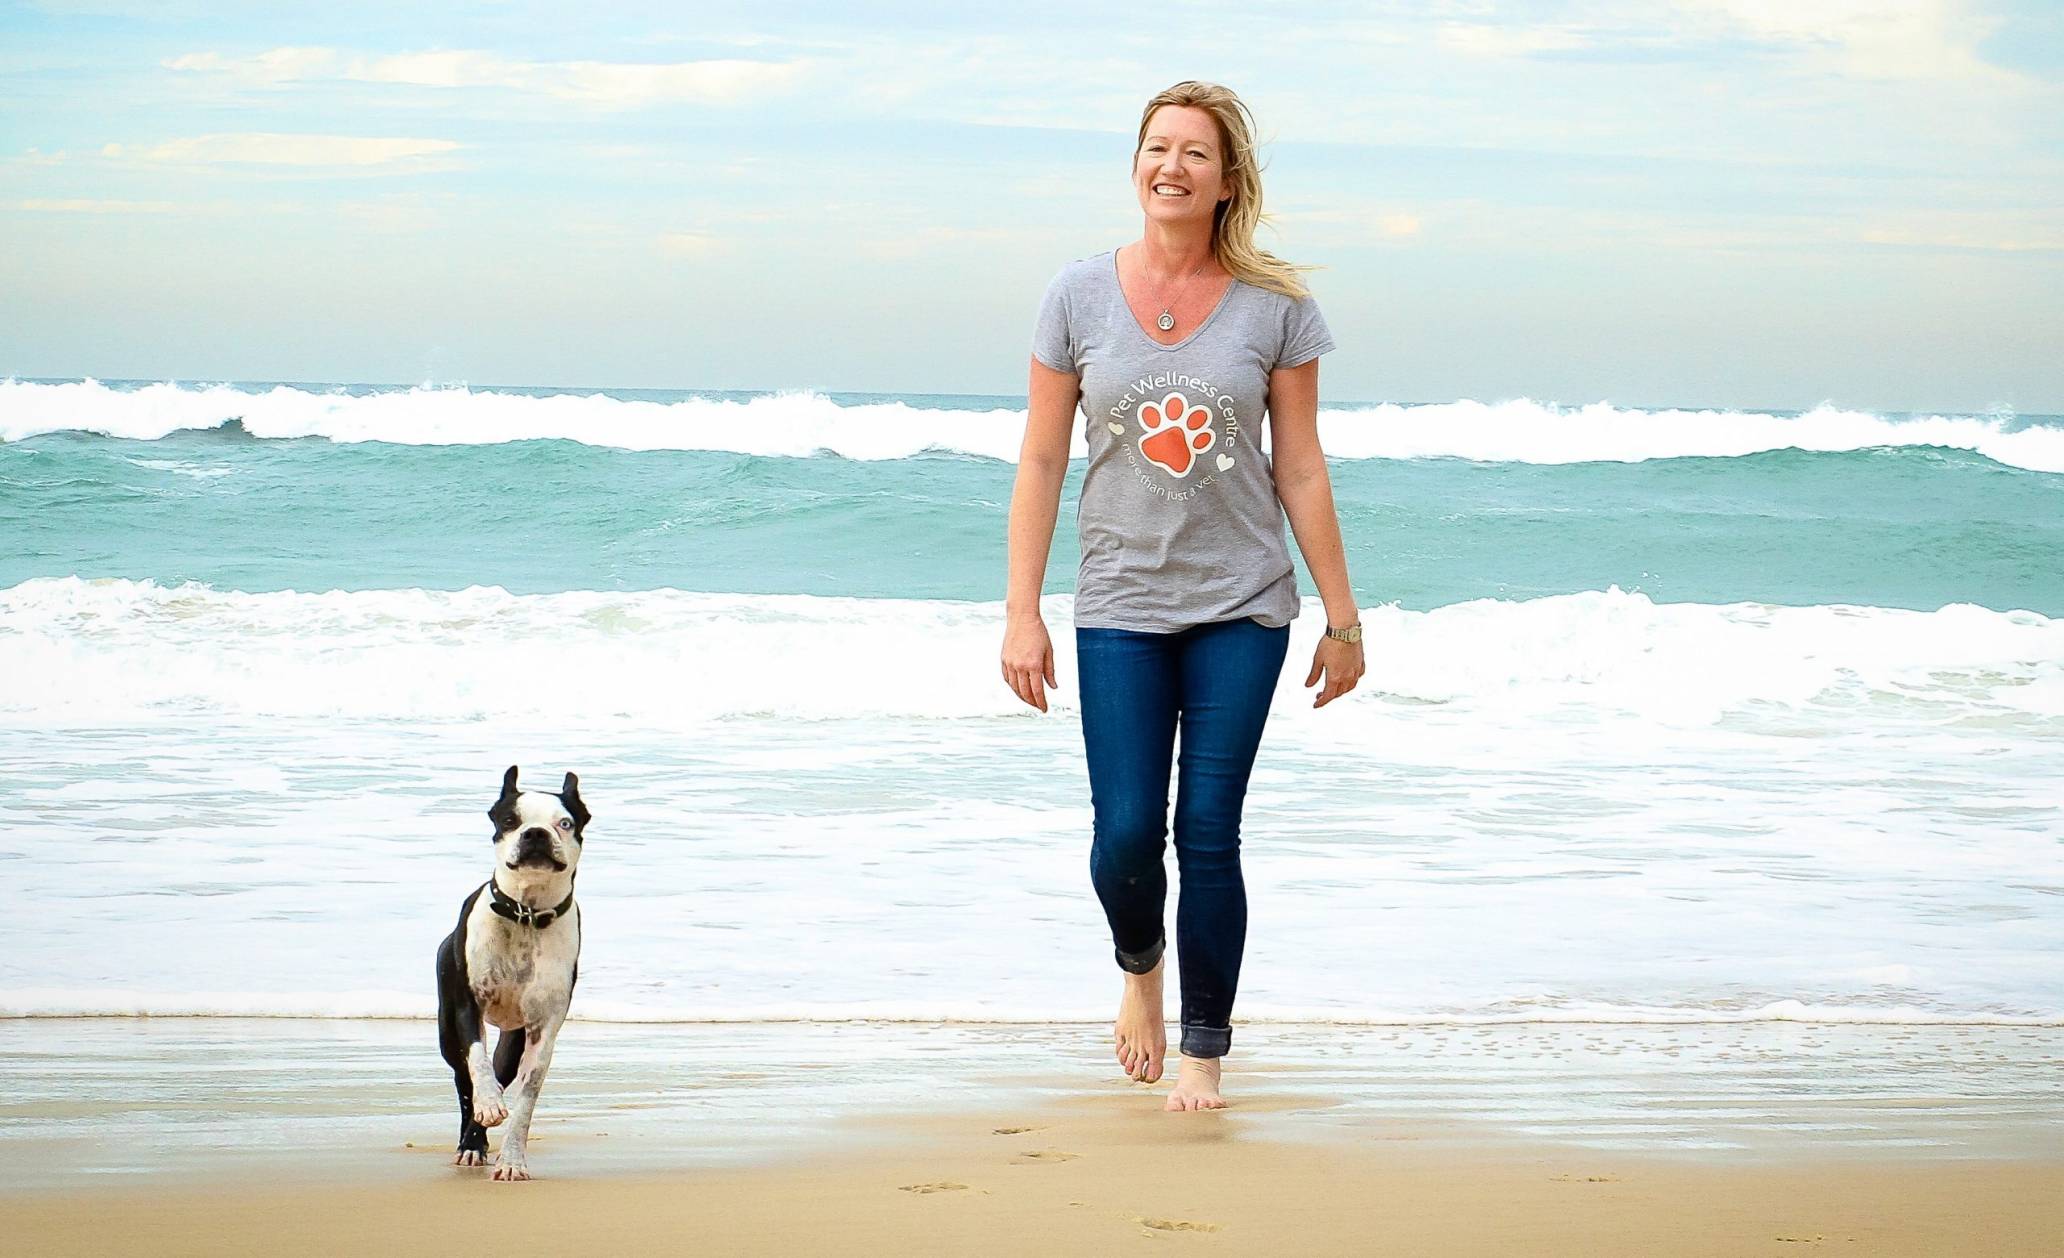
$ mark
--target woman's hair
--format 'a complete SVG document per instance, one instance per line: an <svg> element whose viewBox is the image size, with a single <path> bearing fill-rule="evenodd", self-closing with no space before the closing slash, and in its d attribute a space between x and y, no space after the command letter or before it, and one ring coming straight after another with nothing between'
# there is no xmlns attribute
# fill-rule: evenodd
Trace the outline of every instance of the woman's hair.
<svg viewBox="0 0 2064 1258"><path fill-rule="evenodd" d="M1155 110L1168 105L1196 107L1213 116L1224 153L1224 178L1233 195L1215 207L1212 249L1219 263L1236 279L1297 299L1308 294L1299 272L1313 268L1292 264L1261 249L1254 242L1256 229L1263 220L1262 191L1251 113L1233 91L1220 85L1192 80L1178 83L1154 96L1144 108L1134 152L1135 160Z"/></svg>

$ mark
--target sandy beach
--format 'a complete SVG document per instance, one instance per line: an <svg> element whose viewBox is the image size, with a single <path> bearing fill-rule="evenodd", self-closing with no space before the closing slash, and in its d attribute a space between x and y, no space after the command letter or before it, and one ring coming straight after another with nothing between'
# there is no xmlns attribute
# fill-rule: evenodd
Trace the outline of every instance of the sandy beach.
<svg viewBox="0 0 2064 1258"><path fill-rule="evenodd" d="M0 1158L13 1253L259 1254L311 1248L433 1254L502 1241L592 1252L1098 1254L1115 1252L1498 1254L2052 1254L2064 1229L2064 1112L2056 1028L1544 1025L1257 1029L1227 1077L1238 1106L1221 1114L1164 1115L1160 1088L1128 1084L1103 1066L1093 1027L893 1025L573 1026L533 1133L534 1183L506 1186L449 1165L448 1099L418 1022L315 1025L278 1019L94 1019L0 1023L0 1055L19 1090L0 1107Z"/></svg>
<svg viewBox="0 0 2064 1258"><path fill-rule="evenodd" d="M1365 1254L1941 1254L2053 1255L2064 1223L2064 1167L2051 1163L1728 1167L1512 1146L1422 1154L1408 1136L1312 1147L1250 1136L1217 1116L1174 1126L1134 1097L1094 1114L1079 1106L998 1109L898 1127L895 1152L655 1177L549 1180L501 1186L425 1165L414 1182L271 1185L239 1182L197 1189L43 1194L9 1201L11 1248L18 1253L272 1254L313 1249L444 1255L501 1242L571 1252L1096 1254L1122 1252Z"/></svg>

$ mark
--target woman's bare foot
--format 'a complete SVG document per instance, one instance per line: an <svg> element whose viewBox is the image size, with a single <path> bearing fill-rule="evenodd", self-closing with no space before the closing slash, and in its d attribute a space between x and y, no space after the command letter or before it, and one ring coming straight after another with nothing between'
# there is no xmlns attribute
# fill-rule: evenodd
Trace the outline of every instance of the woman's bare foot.
<svg viewBox="0 0 2064 1258"><path fill-rule="evenodd" d="M1124 989L1114 1028L1115 1056L1132 1080L1152 1083L1162 1077L1167 1044L1163 1003L1163 962L1159 962L1146 974L1125 974Z"/></svg>
<svg viewBox="0 0 2064 1258"><path fill-rule="evenodd" d="M1192 1058L1184 1055L1180 1059L1177 1081L1163 1108L1171 1112L1226 1108L1227 1103L1220 1094L1221 1058Z"/></svg>

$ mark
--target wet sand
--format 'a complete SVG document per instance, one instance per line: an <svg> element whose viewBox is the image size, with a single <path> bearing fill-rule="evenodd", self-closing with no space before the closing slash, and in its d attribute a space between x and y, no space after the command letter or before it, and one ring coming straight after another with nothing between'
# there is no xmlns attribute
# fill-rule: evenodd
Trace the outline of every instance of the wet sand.
<svg viewBox="0 0 2064 1258"><path fill-rule="evenodd" d="M568 1027L532 1136L533 1183L500 1185L448 1164L456 1112L426 1024L114 1019L0 1023L0 1054L13 1094L0 1102L0 1170L12 1252L270 1253L331 1247L439 1255L499 1241L596 1252L1104 1254L1108 1252L1538 1254L2053 1254L2064 1231L2064 1036L2057 1028L1749 1026L1266 1027L1245 1029L1226 1078L1235 1109L1197 1116L1161 1113L1162 1090L1116 1079L1091 1027L792 1024Z"/></svg>

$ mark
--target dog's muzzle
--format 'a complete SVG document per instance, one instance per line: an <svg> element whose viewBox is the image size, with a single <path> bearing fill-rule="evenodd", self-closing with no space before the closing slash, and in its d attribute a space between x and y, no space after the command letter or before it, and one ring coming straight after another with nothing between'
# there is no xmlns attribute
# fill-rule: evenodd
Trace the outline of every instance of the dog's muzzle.
<svg viewBox="0 0 2064 1258"><path fill-rule="evenodd" d="M526 829L519 837L515 851L508 863L511 868L521 868L527 866L536 866L562 871L567 868L567 864L557 858L552 837L549 832L541 828Z"/></svg>

